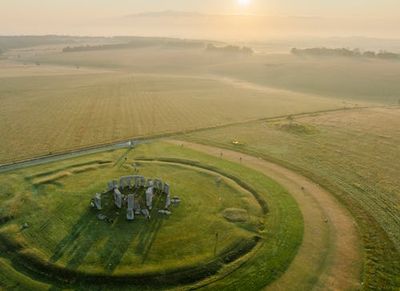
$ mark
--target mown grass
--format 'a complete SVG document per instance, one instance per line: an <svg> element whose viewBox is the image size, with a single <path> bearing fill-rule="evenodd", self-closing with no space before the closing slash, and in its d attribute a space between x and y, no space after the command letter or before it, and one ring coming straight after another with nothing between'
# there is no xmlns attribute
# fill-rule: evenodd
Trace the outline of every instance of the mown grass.
<svg viewBox="0 0 400 291"><path fill-rule="evenodd" d="M301 242L301 236L303 225L301 214L293 199L284 189L261 174L251 169L242 166L238 164L229 162L222 159L216 159L185 148L180 148L177 155L177 146L169 146L164 148L161 157L169 159L189 159L195 162L197 161L210 167L217 167L227 173L239 177L254 188L267 201L269 210L264 227L265 231L262 236L265 242L255 256L254 256L240 268L234 271L228 276L220 280L215 281L211 280L209 288L214 289L244 289L248 288L259 289L280 277L289 265L288 264L294 257ZM148 147L140 147L136 153L140 156L151 155L156 145L151 145Z"/></svg>
<svg viewBox="0 0 400 291"><path fill-rule="evenodd" d="M215 145L240 151L282 164L301 173L327 189L334 195L351 211L357 222L362 234L364 255L363 286L367 289L389 290L399 288L400 284L400 211L398 207L400 200L400 187L398 176L400 165L397 161L400 157L398 145L400 141L400 109L367 109L356 111L347 111L322 114L290 120L266 121L195 133L181 137L198 142ZM312 133L292 130L290 124L298 124L305 128L313 128ZM233 139L239 141L240 145L231 144Z"/></svg>
<svg viewBox="0 0 400 291"><path fill-rule="evenodd" d="M143 165L140 171L150 174L153 169L159 172L167 172L172 181L178 180L172 187L186 203L186 207L177 208L175 215L170 217L166 220L153 213L155 220L148 223L141 217L134 223L130 224L125 221L125 212L121 209L120 215L116 215L114 210L109 213L117 221L113 225L97 222L96 213L88 210L88 202L93 195L106 187L106 178L98 179L99 175L107 177L109 169L105 168L94 172L88 172L68 176L58 180L59 185L44 185L37 191L38 199L32 198L36 205L36 210L27 211L32 205L24 205L25 212L23 216L16 216L14 223L28 221L32 226L24 231L22 236L16 235L16 238L38 249L44 258L71 269L79 269L97 273L105 272L122 273L129 270L130 273L164 270L182 265L189 265L193 263L193 257L197 260L208 260L212 253L213 242L206 235L208 228L221 232L220 242L221 246L232 243L239 237L246 236L246 232L239 230L235 231L232 224L226 223L222 218L215 220L216 215L225 208L224 204L217 203L221 198L227 206L241 207L241 196L236 191L223 184L217 189L214 177L180 169L175 170L169 166ZM183 232L188 226L184 224L197 219L198 235L186 237ZM204 184L203 188L193 191L189 190L196 184ZM118 171L122 176L132 170L123 168ZM191 184L179 181L187 179L191 176ZM255 210L251 205L243 203L243 207ZM186 246L175 250L176 244L182 244ZM53 233L50 237L42 235L49 232ZM157 237L158 244L150 244ZM189 242L196 241L196 248ZM150 245L152 252L147 255L143 254L150 250ZM210 205L202 201L207 198ZM50 196L57 196L52 202ZM174 257L182 258L177 262ZM109 208L112 203L108 200ZM79 189L81 186L88 189ZM160 261L159 257L166 261ZM75 219L76 223L71 224ZM187 212L190 208L189 216Z"/></svg>
<svg viewBox="0 0 400 291"><path fill-rule="evenodd" d="M90 164L100 160L117 160L127 152L122 150L73 159L2 174L0 178L5 184L11 184L13 195L0 195L3 216L13 208L13 218L4 222L0 227L2 238L11 238L2 241L3 248L16 251L2 256L13 259L9 269L17 276L19 271L36 281L50 282L62 286L74 282L78 288L88 288L94 284L112 286L118 282L122 284L129 282L146 286L162 287L184 284L207 277L227 286L238 286L237 276L242 287L255 282L260 287L277 278L288 266L296 253L302 237L302 222L301 215L294 201L280 186L258 173L243 167L172 145L152 144L139 147L127 155L129 162L121 166L111 165L92 171L74 174L59 180L61 185L42 185L34 193L26 177L50 173L84 163ZM136 157L156 157L169 159L170 163L138 162L140 173L149 176L159 177L171 182L173 192L182 198L182 203L167 220L155 217L150 224L140 219L130 224L124 221L125 212L112 226L98 220L88 207L88 202L94 193L105 188L107 179L124 175L133 171L130 163ZM251 257L252 263L220 281L217 272L246 253L252 250L258 241L257 254ZM246 224L257 223L254 227L226 221L222 213L225 208L244 208L253 218ZM243 180L242 185L251 185L250 190L258 194L271 207L266 218L257 201L248 191L242 192L236 183ZM253 262L265 276L260 277L253 273ZM214 261L215 233L218 237L217 249L218 259ZM19 226L25 222L29 222L29 228L21 231ZM222 182L217 186L216 180L221 174ZM187 166L178 166L185 159ZM211 174L210 170L218 170L216 174ZM7 240L16 246L7 245ZM177 270L176 275L168 270ZM152 279L144 274L153 274Z"/></svg>

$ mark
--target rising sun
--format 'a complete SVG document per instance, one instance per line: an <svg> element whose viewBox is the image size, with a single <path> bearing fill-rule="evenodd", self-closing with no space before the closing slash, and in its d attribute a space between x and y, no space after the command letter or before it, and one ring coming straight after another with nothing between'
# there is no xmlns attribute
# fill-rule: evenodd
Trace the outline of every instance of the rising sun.
<svg viewBox="0 0 400 291"><path fill-rule="evenodd" d="M251 0L237 0L238 4L242 6L248 6L251 2Z"/></svg>

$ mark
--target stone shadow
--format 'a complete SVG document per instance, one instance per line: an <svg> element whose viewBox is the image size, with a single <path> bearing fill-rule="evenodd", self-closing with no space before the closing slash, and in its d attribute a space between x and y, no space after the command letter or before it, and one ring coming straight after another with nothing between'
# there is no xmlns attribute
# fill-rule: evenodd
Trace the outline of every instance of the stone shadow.
<svg viewBox="0 0 400 291"><path fill-rule="evenodd" d="M100 254L100 261L104 268L107 273L111 273L117 268L126 252L127 252L130 246L132 241L134 241L136 236L140 234L140 229L143 228L143 224L136 220L142 219L140 218L135 218L135 221L130 222L122 221L124 218L119 216L112 230L110 230L109 237L107 241ZM118 233L114 235L114 232L118 232Z"/></svg>
<svg viewBox="0 0 400 291"><path fill-rule="evenodd" d="M58 261L62 257L63 257L66 252L70 252L73 246L75 241L84 233L88 230L93 223L93 218L95 215L91 209L87 209L78 220L72 228L72 229L57 245L53 254L50 259L50 262L54 263Z"/></svg>
<svg viewBox="0 0 400 291"><path fill-rule="evenodd" d="M161 197L161 195L156 195L153 201L154 208L151 213L152 217L147 222L139 235L139 240L138 244L136 248L136 253L142 255L142 265L146 262L152 246L163 223L164 217L162 217L158 214L157 209L161 209L164 207L159 207L166 203Z"/></svg>

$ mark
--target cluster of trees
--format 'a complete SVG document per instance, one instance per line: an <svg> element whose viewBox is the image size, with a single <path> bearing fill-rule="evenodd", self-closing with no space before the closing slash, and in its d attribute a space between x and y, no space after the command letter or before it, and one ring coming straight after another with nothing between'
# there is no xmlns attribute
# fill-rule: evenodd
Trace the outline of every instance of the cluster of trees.
<svg viewBox="0 0 400 291"><path fill-rule="evenodd" d="M107 50L122 49L137 48L152 47L156 46L165 47L190 48L200 48L205 46L204 42L198 41L192 41L181 39L155 38L139 37L124 43L105 44L93 45L76 46L72 47L68 46L63 49L63 52L73 52L86 51Z"/></svg>
<svg viewBox="0 0 400 291"><path fill-rule="evenodd" d="M25 48L30 47L42 45L64 44L67 43L80 43L90 41L98 40L102 40L103 38L78 37L66 36L46 35L44 36L0 36L0 48L4 51L11 49Z"/></svg>
<svg viewBox="0 0 400 291"><path fill-rule="evenodd" d="M120 49L129 48L132 46L131 45L127 43L125 44L111 44L93 45L73 46L68 46L62 49L64 53L73 52L90 51L103 50Z"/></svg>
<svg viewBox="0 0 400 291"><path fill-rule="evenodd" d="M0 54L4 53L9 50L16 49L32 47L41 45L68 44L74 43L75 44L97 41L108 41L110 38L98 37L86 37L64 36L51 35L39 36L0 36Z"/></svg>
<svg viewBox="0 0 400 291"><path fill-rule="evenodd" d="M224 46L217 46L213 44L208 44L206 48L206 51L211 52L233 53L237 54L252 55L254 52L252 48L246 47L245 46L243 47L230 45Z"/></svg>
<svg viewBox="0 0 400 291"><path fill-rule="evenodd" d="M400 59L400 54L384 51L375 52L373 51L365 51L363 52L358 49L334 48L335 49L330 48L326 48L322 47L323 48L311 48L301 49L293 48L291 51L292 54L299 56L323 56L356 57L372 58L389 59Z"/></svg>

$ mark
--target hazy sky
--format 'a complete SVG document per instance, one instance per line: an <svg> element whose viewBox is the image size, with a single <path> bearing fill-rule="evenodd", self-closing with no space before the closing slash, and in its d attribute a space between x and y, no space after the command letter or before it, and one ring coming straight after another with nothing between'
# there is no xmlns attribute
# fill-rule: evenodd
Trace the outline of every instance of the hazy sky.
<svg viewBox="0 0 400 291"><path fill-rule="evenodd" d="M371 19L375 20L374 25L382 26L382 31L386 30L384 21L388 21L387 28L393 27L393 22L396 26L400 16L400 0L0 0L0 34L21 34L68 33L101 34L101 29L95 30L95 26L99 27L101 21L106 21L127 15L143 12L160 11L168 10L197 12L209 14L249 14L262 15L267 17L288 16L308 16L326 18L347 18L349 29L352 25L351 21L355 18L356 25L361 27ZM137 31L130 30L120 31L110 29L110 23L108 23L106 34L124 34ZM175 31L170 34L180 34Z"/></svg>
<svg viewBox="0 0 400 291"><path fill-rule="evenodd" d="M34 18L33 14L51 17L52 15L63 16L77 16L86 15L90 17L94 15L103 16L118 15L130 13L149 11L172 10L195 11L218 14L235 13L274 14L311 16L341 16L345 15L370 16L382 17L389 16L400 16L400 5L398 0L246 0L241 1L250 2L248 7L238 4L239 0L1 0L0 7L0 15L7 18L23 16L29 16L29 18Z"/></svg>

